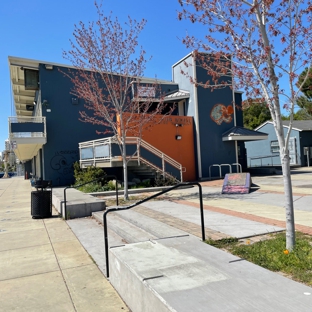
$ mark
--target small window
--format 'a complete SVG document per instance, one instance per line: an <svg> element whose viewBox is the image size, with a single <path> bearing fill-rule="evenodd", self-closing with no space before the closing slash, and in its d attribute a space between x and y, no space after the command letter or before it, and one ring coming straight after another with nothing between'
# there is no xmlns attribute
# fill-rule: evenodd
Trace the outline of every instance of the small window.
<svg viewBox="0 0 312 312"><path fill-rule="evenodd" d="M271 141L271 146L270 144L271 148L271 152L274 153L279 153L280 149L278 141L277 140L275 141Z"/></svg>
<svg viewBox="0 0 312 312"><path fill-rule="evenodd" d="M39 82L39 73L37 70L25 69L24 70L24 76L25 86L25 90L38 90L39 88L38 84Z"/></svg>

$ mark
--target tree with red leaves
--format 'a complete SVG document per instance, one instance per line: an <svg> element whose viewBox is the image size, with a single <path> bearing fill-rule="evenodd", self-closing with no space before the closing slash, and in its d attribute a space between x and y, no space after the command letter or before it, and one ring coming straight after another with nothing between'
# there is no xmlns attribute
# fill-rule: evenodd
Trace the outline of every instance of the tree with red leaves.
<svg viewBox="0 0 312 312"><path fill-rule="evenodd" d="M178 15L179 19L187 19L194 23L202 24L206 29L204 38L197 38L188 35L182 40L188 48L194 49L194 53L198 60L211 78L208 82L195 81L196 85L212 89L226 87L244 90L247 98L261 98L261 102L267 103L269 108L279 144L283 175L285 198L286 222L286 247L290 252L294 248L295 238L294 212L288 144L293 121L294 107L300 94L301 86L296 86L299 76L303 69L307 68L307 73L311 69L312 53L312 26L311 21L312 2L308 0L281 0L277 1L267 0L178 0L182 7ZM282 107L290 112L290 120L289 129L286 136L284 136L281 111ZM307 74L301 81L302 86L308 78Z"/></svg>
<svg viewBox="0 0 312 312"><path fill-rule="evenodd" d="M147 22L143 19L139 22L128 17L128 20L124 28L117 18L113 19L111 15L105 17L101 4L95 2L98 18L96 22L89 22L87 26L82 22L75 26L74 33L75 41L71 41L71 50L64 52L64 57L70 61L75 69L70 71L67 75L75 85L72 93L85 101L85 106L89 111L80 111L81 121L106 127L106 131L96 132L100 134L113 133L119 146L123 164L124 198L128 200L128 181L127 164L131 158L126 151L126 142L127 132L140 137L143 130L153 124L155 116L161 113L165 107L157 80L142 80L143 73L146 67L147 60L145 56L146 52L142 48L138 48L138 37ZM167 115L171 113L171 110L167 110Z"/></svg>

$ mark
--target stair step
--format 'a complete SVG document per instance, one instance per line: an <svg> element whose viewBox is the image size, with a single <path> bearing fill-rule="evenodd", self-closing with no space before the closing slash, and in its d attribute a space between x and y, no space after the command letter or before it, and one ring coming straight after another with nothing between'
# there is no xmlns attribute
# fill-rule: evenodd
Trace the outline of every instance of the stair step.
<svg viewBox="0 0 312 312"><path fill-rule="evenodd" d="M154 175L156 174L150 171L132 171L132 173L139 175Z"/></svg>
<svg viewBox="0 0 312 312"><path fill-rule="evenodd" d="M134 243L146 241L157 238L157 237L140 228L136 226L124 219L119 216L116 212L110 213L107 217L107 221L108 229L115 232L119 236L124 240L124 243ZM102 223L103 221L103 213L98 212L93 214L93 217L98 221Z"/></svg>
<svg viewBox="0 0 312 312"><path fill-rule="evenodd" d="M98 220L90 218L77 218L66 221L67 223L75 234L81 243L91 256L101 271L106 275L106 265L105 260L103 226L102 224L99 224ZM112 230L108 228L108 243L110 247L123 245L126 243L124 239L117 234ZM100 212L97 212L99 218L103 215L104 211Z"/></svg>
<svg viewBox="0 0 312 312"><path fill-rule="evenodd" d="M151 234L158 238L171 237L176 236L187 235L188 233L173 227L161 222L137 212L132 210L125 210L127 211L116 212L119 217Z"/></svg>

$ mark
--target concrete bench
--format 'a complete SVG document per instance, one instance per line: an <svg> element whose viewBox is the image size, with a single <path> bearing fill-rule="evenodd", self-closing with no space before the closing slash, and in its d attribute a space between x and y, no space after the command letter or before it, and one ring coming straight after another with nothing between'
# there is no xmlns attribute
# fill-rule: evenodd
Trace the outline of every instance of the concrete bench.
<svg viewBox="0 0 312 312"><path fill-rule="evenodd" d="M75 189L71 188L66 190L66 211L67 219L81 218L84 217L91 216L93 212L105 210L106 209L106 205L104 200L96 198L88 194L87 194ZM52 203L53 205L63 218L65 218L64 199L64 188L53 188L52 197Z"/></svg>

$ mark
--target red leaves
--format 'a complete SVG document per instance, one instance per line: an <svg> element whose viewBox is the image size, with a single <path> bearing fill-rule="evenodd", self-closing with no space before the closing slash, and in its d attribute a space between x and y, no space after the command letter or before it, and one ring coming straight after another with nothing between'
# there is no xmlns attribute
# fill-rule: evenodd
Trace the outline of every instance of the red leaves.
<svg viewBox="0 0 312 312"><path fill-rule="evenodd" d="M189 19L204 26L205 40L188 36L184 42L188 48L195 48L213 55L229 53L234 61L231 67L222 66L217 56L214 60L202 61L200 65L207 71L207 81L200 82L194 81L197 85L212 89L221 88L231 84L221 77L227 75L235 77L235 89L240 88L252 97L264 97L268 103L273 103L278 110L280 97L283 96L291 98L288 102L294 103L298 93L295 89L295 80L304 66L310 64L312 57L312 41L311 37L312 29L312 4L310 0L300 0L292 1L282 0L278 1L268 0L250 2L238 0L214 0L208 1L198 0L179 1L184 8L179 17L185 19Z"/></svg>
<svg viewBox="0 0 312 312"><path fill-rule="evenodd" d="M112 13L106 17L103 13L101 4L95 3L98 15L97 21L86 24L80 22L76 27L73 35L75 41L71 43L72 50L64 53L65 58L71 62L75 69L64 73L72 82L74 86L72 93L84 100L87 111L80 111L80 120L86 122L107 127L113 133L117 136L121 133L117 130L122 127L125 135L130 124L132 131L140 132L142 127L151 120L151 116L161 113L165 106L156 79L148 85L140 83L147 62L145 49L138 47L138 38L146 23L145 19L137 21L128 16L128 21L125 26L119 23L118 19L112 17ZM159 97L156 105L154 102L155 98L151 96L138 99L136 90L139 85L151 88L156 92ZM122 125L116 119L116 115L121 116L125 113L129 113L128 118ZM141 112L138 124L131 122L132 118L139 119L134 117L137 112ZM169 108L168 113L172 111Z"/></svg>

